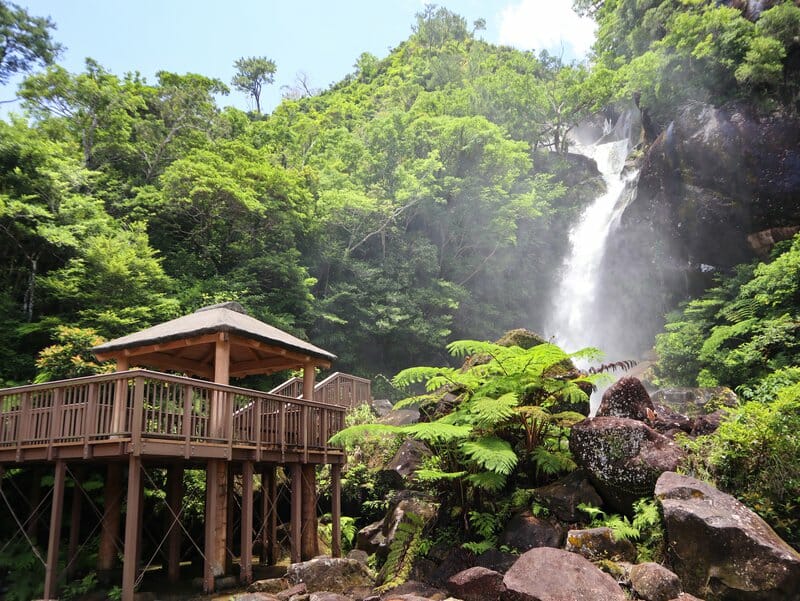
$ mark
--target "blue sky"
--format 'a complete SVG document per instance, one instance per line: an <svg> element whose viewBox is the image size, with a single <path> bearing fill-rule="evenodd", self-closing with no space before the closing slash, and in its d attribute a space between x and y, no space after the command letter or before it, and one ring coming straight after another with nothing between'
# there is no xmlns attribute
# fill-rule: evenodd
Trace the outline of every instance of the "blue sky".
<svg viewBox="0 0 800 601"><path fill-rule="evenodd" d="M381 58L410 35L415 13L422 10L425 2L414 0L230 0L226 3L206 0L10 0L37 16L50 16L56 23L55 39L67 48L58 62L74 73L82 70L85 57L92 57L116 75L137 70L150 82L157 71L194 72L220 79L228 85L234 72L233 61L242 56L266 56L277 63L276 82L265 90L261 103L267 112L281 100L281 86L294 85L298 73L303 72L311 86L324 89L351 72L358 56L366 50ZM592 23L577 18L570 10L570 0L450 0L437 3L465 17L469 23L480 17L486 19L488 29L480 34L487 41L536 50L545 48L571 56L582 56L592 39ZM234 91L219 103L249 109L247 97ZM14 98L15 84L0 88L0 101ZM5 111L16 110L14 103L1 105Z"/></svg>

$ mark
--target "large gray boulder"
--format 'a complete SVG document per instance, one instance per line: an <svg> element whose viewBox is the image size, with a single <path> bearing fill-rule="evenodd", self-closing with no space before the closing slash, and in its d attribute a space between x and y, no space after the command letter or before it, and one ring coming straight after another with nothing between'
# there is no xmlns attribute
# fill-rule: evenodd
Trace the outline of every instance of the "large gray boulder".
<svg viewBox="0 0 800 601"><path fill-rule="evenodd" d="M374 587L375 577L370 568L355 560L343 558L319 557L305 562L292 564L287 568L286 578L291 585L304 584L309 592L324 592L345 593L355 590Z"/></svg>
<svg viewBox="0 0 800 601"><path fill-rule="evenodd" d="M616 511L630 513L633 503L641 497L652 496L658 476L667 471L674 471L684 456L684 452L672 440L639 421L615 417L595 417L581 421L571 429L569 445L576 462L588 473L595 488L607 504Z"/></svg>
<svg viewBox="0 0 800 601"><path fill-rule="evenodd" d="M655 409L651 398L641 381L633 377L623 377L605 391L596 415L606 417L617 417L628 418L643 421L654 415Z"/></svg>
<svg viewBox="0 0 800 601"><path fill-rule="evenodd" d="M562 526L556 522L534 516L528 509L514 515L505 527L499 538L499 544L507 546L520 551L525 551L538 547L551 547L558 548L562 546L566 534Z"/></svg>
<svg viewBox="0 0 800 601"><path fill-rule="evenodd" d="M639 597L647 601L669 601L681 595L681 584L678 576L666 568L657 563L647 562L632 567L630 573L630 579L632 587Z"/></svg>
<svg viewBox="0 0 800 601"><path fill-rule="evenodd" d="M465 601L487 601L495 599L499 600L505 591L505 586L503 582L503 575L495 571L482 567L476 566L455 574L447 582L447 590L456 597Z"/></svg>
<svg viewBox="0 0 800 601"><path fill-rule="evenodd" d="M601 527L581 530L570 530L567 535L565 550L570 552L577 553L592 561L606 559L617 561L633 562L636 558L637 551L633 543L628 540L620 538L615 538L611 529L606 527Z"/></svg>
<svg viewBox="0 0 800 601"><path fill-rule="evenodd" d="M771 600L800 601L800 555L787 544L758 516L734 498L699 480L674 473L665 473L658 480L655 493L663 509L665 523L668 555L674 571L680 578L686 591L710 600L763 601Z"/></svg>
<svg viewBox="0 0 800 601"><path fill-rule="evenodd" d="M531 550L523 554L505 575L503 582L507 590L502 599L506 601L623 601L627 598L611 576L601 571L586 559L576 554L557 549L543 547Z"/></svg>
<svg viewBox="0 0 800 601"><path fill-rule="evenodd" d="M738 403L738 396L729 388L721 386L717 387L676 387L659 389L651 395L653 403L662 405L680 414L693 418L710 413L722 407L735 407Z"/></svg>
<svg viewBox="0 0 800 601"><path fill-rule="evenodd" d="M564 522L573 523L585 519L585 514L577 507L582 504L598 507L602 505L602 499L589 481L588 475L582 470L576 470L548 485L540 487L534 490L534 497L550 511L556 518Z"/></svg>

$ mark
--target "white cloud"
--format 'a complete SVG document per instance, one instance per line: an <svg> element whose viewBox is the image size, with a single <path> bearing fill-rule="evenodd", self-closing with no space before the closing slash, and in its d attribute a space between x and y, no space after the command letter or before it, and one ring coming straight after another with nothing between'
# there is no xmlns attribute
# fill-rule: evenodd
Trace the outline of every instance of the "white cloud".
<svg viewBox="0 0 800 601"><path fill-rule="evenodd" d="M582 58L587 54L595 38L596 25L591 18L578 16L572 9L572 0L520 0L503 9L500 17L499 40L501 44L513 46L520 49L538 51L543 49L560 56L563 50L564 58Z"/></svg>

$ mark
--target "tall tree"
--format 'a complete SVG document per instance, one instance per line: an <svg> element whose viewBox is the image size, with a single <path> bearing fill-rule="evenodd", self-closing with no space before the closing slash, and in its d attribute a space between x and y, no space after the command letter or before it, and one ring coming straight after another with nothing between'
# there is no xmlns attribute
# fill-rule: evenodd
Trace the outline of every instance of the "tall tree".
<svg viewBox="0 0 800 601"><path fill-rule="evenodd" d="M236 75L232 78L231 82L234 88L252 96L256 106L256 112L260 114L261 110L260 100L262 89L264 85L273 83L276 70L276 64L271 60L265 57L251 57L245 58L243 57L235 61L234 66L237 70Z"/></svg>
<svg viewBox="0 0 800 601"><path fill-rule="evenodd" d="M24 9L16 5L0 0L0 84L6 83L13 74L30 71L35 64L52 64L62 47L51 39L49 30L54 29L55 25L49 18L33 17Z"/></svg>

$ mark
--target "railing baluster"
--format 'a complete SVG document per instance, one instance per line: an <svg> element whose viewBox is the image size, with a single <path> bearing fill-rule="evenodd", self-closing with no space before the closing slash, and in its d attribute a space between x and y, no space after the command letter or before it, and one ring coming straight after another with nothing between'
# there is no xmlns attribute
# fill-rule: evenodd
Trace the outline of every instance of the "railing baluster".
<svg viewBox="0 0 800 601"><path fill-rule="evenodd" d="M141 455L142 448L143 412L144 390L145 384L144 377L138 376L134 378L134 389L133 404L131 424L131 435L132 451L133 455ZM127 381L125 383L127 387Z"/></svg>

